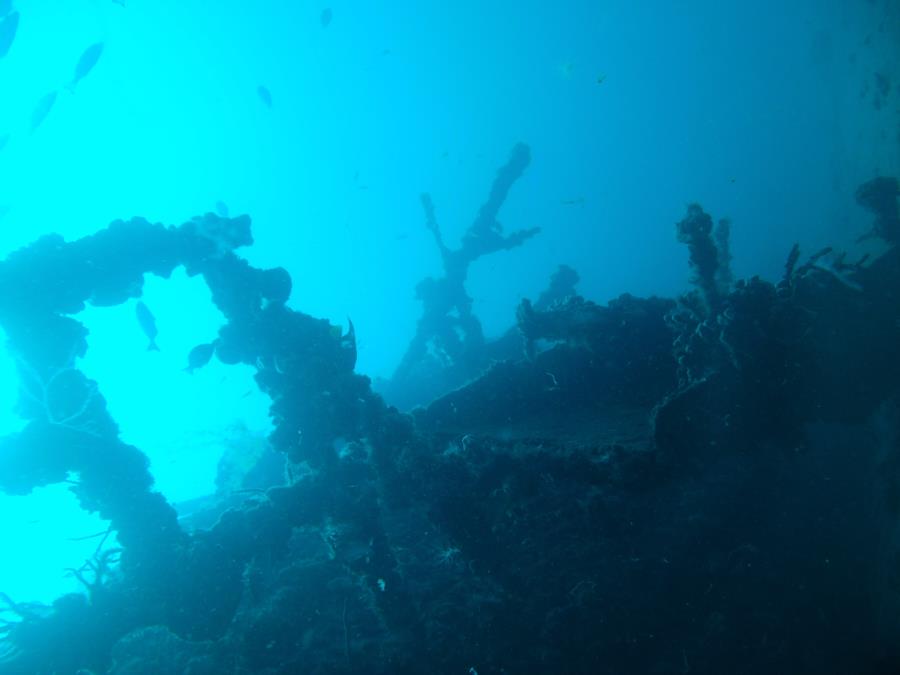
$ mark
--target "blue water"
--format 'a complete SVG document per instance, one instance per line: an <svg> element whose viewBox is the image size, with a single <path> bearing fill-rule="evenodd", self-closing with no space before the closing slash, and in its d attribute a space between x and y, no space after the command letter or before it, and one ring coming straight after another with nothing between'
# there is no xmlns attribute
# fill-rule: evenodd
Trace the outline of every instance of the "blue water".
<svg viewBox="0 0 900 675"><path fill-rule="evenodd" d="M580 1L336 2L123 0L18 0L19 24L8 54L0 60L0 136L10 135L0 154L0 258L50 232L70 241L92 234L116 219L137 216L174 226L216 209L252 216L254 244L239 253L257 268L284 266L294 281L289 307L357 331L357 373L389 379L413 336L421 310L413 289L422 278L441 272L440 256L426 227L419 194L430 193L445 240L456 246L488 194L493 177L517 141L529 144L532 159L498 216L507 231L540 226L541 234L515 249L475 261L466 286L487 338L498 337L513 324L520 299L537 297L560 263L579 270L579 294L601 303L625 293L673 297L689 289L686 251L673 232L689 201L732 221L733 275L778 279L792 244L810 253L827 245L862 254L871 244L857 241L872 221L854 202L855 187L874 176L900 174L900 8L897 3L824 0L741 3L695 0L682 2ZM156 316L160 352L149 352L132 304L88 308L77 317L90 331L81 370L99 383L124 440L147 453L158 491L175 504L212 494L223 444L237 432L258 440L273 430L267 397L254 385L252 366L212 363L193 374L182 372L191 347L214 339L224 320L203 281L178 268L169 280L147 276L142 298ZM0 589L19 599L46 602L82 587L66 570L93 553L97 540L74 541L108 527L98 517L81 511L64 483L0 499L6 555L0 556ZM24 427L14 408L19 384L12 355L0 352L0 436ZM104 45L97 64L69 91L77 63L86 47ZM52 91L58 94L35 129L35 106Z"/></svg>

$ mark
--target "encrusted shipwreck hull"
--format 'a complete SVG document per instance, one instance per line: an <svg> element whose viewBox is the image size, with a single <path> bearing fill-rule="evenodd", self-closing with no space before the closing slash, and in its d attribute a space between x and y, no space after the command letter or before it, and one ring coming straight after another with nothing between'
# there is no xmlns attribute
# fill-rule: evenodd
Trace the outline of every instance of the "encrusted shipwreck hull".
<svg viewBox="0 0 900 675"><path fill-rule="evenodd" d="M122 547L119 566L97 559L85 574L86 595L68 595L43 612L4 599L22 620L4 627L0 673L426 673L623 673L889 672L899 666L900 452L898 425L900 255L894 247L871 264L848 270L792 263L778 285L756 279L723 288L706 264L705 301L622 298L604 308L573 296L543 308L521 307L520 326L526 344L553 344L489 368L482 376L409 416L386 405L354 370L355 346L326 323L285 307L292 283L284 269L256 270L233 251L252 242L247 218L227 220L209 214L176 228L129 220L71 244L48 236L0 263L0 320L21 370L24 431L0 440L0 490L19 495L77 472L75 493L83 507L109 519ZM228 511L209 530L183 531L170 505L154 489L140 449L121 443L98 384L78 372L76 359L86 351L85 330L72 316L87 303L110 305L140 296L144 273L167 276L177 265L205 279L226 319L215 348L221 361L254 366L258 385L272 400L273 448L314 470ZM689 222L684 237L704 236L702 219Z"/></svg>

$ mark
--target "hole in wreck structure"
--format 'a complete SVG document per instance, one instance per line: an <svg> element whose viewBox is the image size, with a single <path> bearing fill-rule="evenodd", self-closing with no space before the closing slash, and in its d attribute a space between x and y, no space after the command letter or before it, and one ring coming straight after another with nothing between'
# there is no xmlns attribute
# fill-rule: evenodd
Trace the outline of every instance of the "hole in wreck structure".
<svg viewBox="0 0 900 675"><path fill-rule="evenodd" d="M155 317L158 351L148 349L149 342L136 317L137 298L113 307L88 307L76 317L89 329L87 353L78 365L86 375L97 382L124 442L136 446L148 457L156 488L184 516L198 507L242 488L241 476L252 470L260 455L269 449L266 439L271 429L268 413L269 399L255 385L253 368L245 364L225 365L214 356L206 364L188 372L188 355L195 346L212 343L226 320L212 302L210 291L200 276L190 277L179 267L168 280L146 275L141 299Z"/></svg>
<svg viewBox="0 0 900 675"><path fill-rule="evenodd" d="M136 317L137 298L111 307L89 306L75 317L88 329L88 351L75 365L95 382L120 430L120 439L139 448L148 457L156 488L178 511L184 527L194 527L193 514L241 493L249 476L268 460L268 475L256 479L271 482L284 460L268 446L270 400L256 387L251 366L222 364L214 357L202 367L187 373L188 355L193 347L213 341L225 319L212 302L209 289L200 277L189 278L179 267L168 280L147 275L141 299L156 317L158 351L148 350L148 341ZM116 546L115 533L109 533L109 522L83 510L69 488L79 477L69 473L68 481L39 488L24 496L0 495L0 511L4 525L4 554L0 561L0 624L20 619L7 605L12 602L48 604L63 594L86 591L75 571L84 572L89 561ZM20 384L13 356L3 349L0 353L0 435L21 431L26 422L14 412Z"/></svg>

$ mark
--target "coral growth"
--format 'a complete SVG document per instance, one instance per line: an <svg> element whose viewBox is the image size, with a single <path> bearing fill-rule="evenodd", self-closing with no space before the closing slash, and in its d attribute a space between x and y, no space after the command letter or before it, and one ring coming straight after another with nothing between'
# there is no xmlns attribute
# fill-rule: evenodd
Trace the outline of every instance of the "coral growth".
<svg viewBox="0 0 900 675"><path fill-rule="evenodd" d="M723 270L723 264L729 257L727 249L719 250L713 237L713 220L698 204L690 204L684 219L678 222L676 229L679 241L687 244L689 249L689 263L694 272L693 282L698 288L709 312L713 314L718 312L723 292L722 282L729 277ZM719 241L728 242L729 227L720 225L718 236Z"/></svg>
<svg viewBox="0 0 900 675"><path fill-rule="evenodd" d="M95 235L73 242L47 237L0 262L0 319L20 366L23 431L0 440L0 488L15 495L77 475L73 489L83 507L109 519L121 547L73 570L89 595L68 594L46 608L0 598L7 623L0 624L0 673L103 672L363 673L653 672L895 672L900 661L896 640L900 601L883 583L897 558L896 525L897 420L886 412L900 400L897 341L900 254L895 246L866 265L821 252L801 264L799 246L792 250L778 284L755 278L730 282L725 229L694 205L679 226L699 291L676 300L623 296L603 306L576 295L577 273L562 267L537 302L520 305L517 325L495 343L480 342L463 284L468 265L480 255L518 245L531 230L503 236L495 215L529 158L518 146L458 251L444 247L429 199L425 216L445 260L445 276L422 286L426 312L410 354L421 355L422 341L440 340L452 359L433 363L432 374L453 373L474 343L480 375L409 416L387 406L355 369L354 335L286 306L292 283L284 269L257 270L234 251L251 242L248 218L224 219L209 214L178 227L119 221ZM145 455L120 439L101 392L76 366L86 347L83 327L69 316L88 304L112 304L139 297L145 272L167 276L178 265L205 280L226 320L214 344L221 361L253 366L257 384L271 399L274 430L267 444L288 462L287 483L253 489L253 498L217 514L207 527L183 532L171 506L155 491ZM222 491L242 485L248 468L232 458L223 472ZM473 335L454 344L452 309L468 311ZM241 439L239 443L261 449L261 439Z"/></svg>

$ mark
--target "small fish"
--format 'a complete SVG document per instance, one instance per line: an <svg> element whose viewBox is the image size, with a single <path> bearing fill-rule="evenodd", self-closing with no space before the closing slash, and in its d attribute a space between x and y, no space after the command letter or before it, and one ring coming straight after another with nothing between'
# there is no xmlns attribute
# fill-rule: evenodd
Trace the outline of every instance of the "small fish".
<svg viewBox="0 0 900 675"><path fill-rule="evenodd" d="M257 88L257 93L259 97L266 106L268 108L272 109L272 97L270 92L264 85L259 85Z"/></svg>
<svg viewBox="0 0 900 675"><path fill-rule="evenodd" d="M70 91L74 92L76 85L85 77L90 73L97 63L104 49L104 43L98 42L87 47L82 54L77 62L72 81L66 86Z"/></svg>
<svg viewBox="0 0 900 675"><path fill-rule="evenodd" d="M17 31L19 20L19 12L12 12L0 21L0 58L5 57L9 51L13 42Z"/></svg>
<svg viewBox="0 0 900 675"><path fill-rule="evenodd" d="M191 375L196 369L201 368L209 362L215 351L215 342L202 344L195 347L189 352L188 359L188 366L183 370Z"/></svg>
<svg viewBox="0 0 900 675"><path fill-rule="evenodd" d="M333 16L332 10L330 8L326 8L321 12L320 19L321 24L323 28L327 28L330 24L332 20Z"/></svg>
<svg viewBox="0 0 900 675"><path fill-rule="evenodd" d="M0 205L0 219L2 219L8 214L11 209L11 207L7 205Z"/></svg>
<svg viewBox="0 0 900 675"><path fill-rule="evenodd" d="M7 132L6 134L0 134L0 151L2 151L7 145L11 137Z"/></svg>
<svg viewBox="0 0 900 675"><path fill-rule="evenodd" d="M226 203L220 200L215 203L215 210L216 214L222 218L229 218L229 209Z"/></svg>
<svg viewBox="0 0 900 675"><path fill-rule="evenodd" d="M602 74L597 77L597 84L599 85L604 83L606 79L606 74Z"/></svg>
<svg viewBox="0 0 900 675"><path fill-rule="evenodd" d="M11 13L13 9L12 4L12 0L0 0L0 18L4 17Z"/></svg>
<svg viewBox="0 0 900 675"><path fill-rule="evenodd" d="M559 202L563 205L571 206L576 205L583 205L585 201L583 197L579 197L575 198L569 199L564 199Z"/></svg>
<svg viewBox="0 0 900 675"><path fill-rule="evenodd" d="M156 324L154 316L148 308L142 301L138 301L136 308L136 316L141 329L149 340L148 351L160 351L155 341L158 334L158 330Z"/></svg>
<svg viewBox="0 0 900 675"><path fill-rule="evenodd" d="M39 100L34 109L31 116L31 122L30 133L34 133L41 125L51 110L56 100L58 92L54 90L44 96Z"/></svg>
<svg viewBox="0 0 900 675"><path fill-rule="evenodd" d="M124 0L112 0L113 4L116 4L124 8L126 7Z"/></svg>

